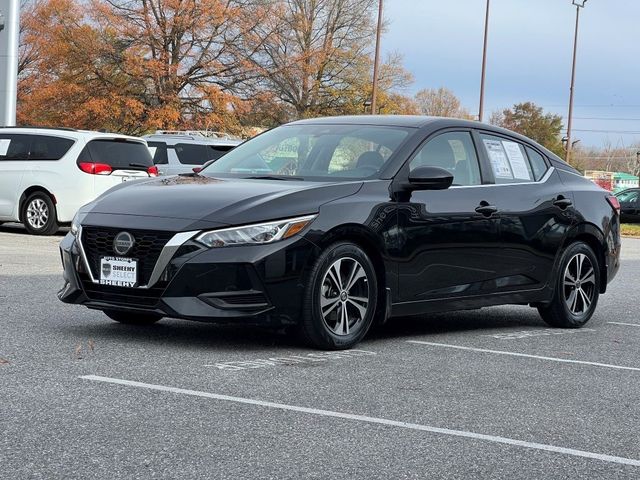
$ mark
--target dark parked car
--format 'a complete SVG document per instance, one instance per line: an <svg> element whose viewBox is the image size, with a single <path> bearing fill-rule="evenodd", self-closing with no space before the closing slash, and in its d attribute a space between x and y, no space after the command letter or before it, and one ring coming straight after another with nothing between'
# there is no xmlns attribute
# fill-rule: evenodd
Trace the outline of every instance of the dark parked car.
<svg viewBox="0 0 640 480"><path fill-rule="evenodd" d="M621 222L636 223L640 222L640 187L635 189L628 189L617 193L616 195L621 207Z"/></svg>
<svg viewBox="0 0 640 480"><path fill-rule="evenodd" d="M65 283L58 296L63 301L101 310L119 323L150 324L165 316L208 322L233 322L296 327L308 344L327 349L349 348L362 339L372 324L392 317L506 304L527 304L538 309L544 321L555 327L580 327L590 319L602 294L619 269L620 239L618 199L588 180L550 152L525 137L491 126L464 120L395 116L325 118L299 121L271 130L241 145L197 174L138 181L114 188L80 210L61 246Z"/></svg>

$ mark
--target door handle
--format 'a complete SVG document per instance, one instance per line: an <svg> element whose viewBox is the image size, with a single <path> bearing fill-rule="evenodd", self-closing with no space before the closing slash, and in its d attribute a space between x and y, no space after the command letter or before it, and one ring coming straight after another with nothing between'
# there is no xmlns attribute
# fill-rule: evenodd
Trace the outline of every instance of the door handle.
<svg viewBox="0 0 640 480"><path fill-rule="evenodd" d="M486 202L484 201L480 203L480 204L475 210L476 212L481 214L487 217L491 217L490 216L498 211L498 208L492 205L490 205Z"/></svg>
<svg viewBox="0 0 640 480"><path fill-rule="evenodd" d="M560 196L552 203L556 206L563 210L567 208L572 205L572 201L569 199L562 196Z"/></svg>

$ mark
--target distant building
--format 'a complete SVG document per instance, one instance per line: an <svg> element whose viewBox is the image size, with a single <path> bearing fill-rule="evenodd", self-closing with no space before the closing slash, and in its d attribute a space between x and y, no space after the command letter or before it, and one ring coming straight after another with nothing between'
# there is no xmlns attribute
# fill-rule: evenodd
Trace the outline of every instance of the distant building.
<svg viewBox="0 0 640 480"><path fill-rule="evenodd" d="M630 188L639 187L639 177L631 174L621 172L617 172L614 176L614 193L623 190Z"/></svg>
<svg viewBox="0 0 640 480"><path fill-rule="evenodd" d="M639 186L639 177L623 172L612 172L592 170L586 170L584 176L605 189L616 193L622 190Z"/></svg>

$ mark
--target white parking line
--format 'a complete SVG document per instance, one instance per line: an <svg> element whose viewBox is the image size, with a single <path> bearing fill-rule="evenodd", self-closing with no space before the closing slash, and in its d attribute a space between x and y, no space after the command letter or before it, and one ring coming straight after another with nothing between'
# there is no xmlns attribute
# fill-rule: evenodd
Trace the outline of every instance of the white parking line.
<svg viewBox="0 0 640 480"><path fill-rule="evenodd" d="M629 323L617 322L606 322L609 324L620 325L627 326L640 327L640 324Z"/></svg>
<svg viewBox="0 0 640 480"><path fill-rule="evenodd" d="M640 368L607 364L594 362L557 358L512 352L486 349L439 343L410 340L406 342L410 343L456 349L470 351L496 354L523 357L556 362L576 364L595 366L623 370L640 371Z"/></svg>
<svg viewBox="0 0 640 480"><path fill-rule="evenodd" d="M361 415L352 414L271 402L186 389L93 375L80 376L80 378L88 380L186 395L250 405L322 416L402 428L450 436L459 437L532 449L598 460L620 464L640 467L640 460L621 457L525 441L503 437L430 426Z"/></svg>

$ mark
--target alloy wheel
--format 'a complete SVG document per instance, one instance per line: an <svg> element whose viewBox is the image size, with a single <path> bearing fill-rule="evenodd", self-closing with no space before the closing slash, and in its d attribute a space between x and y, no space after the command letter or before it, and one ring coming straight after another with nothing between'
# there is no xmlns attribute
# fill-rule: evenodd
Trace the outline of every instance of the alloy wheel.
<svg viewBox="0 0 640 480"><path fill-rule="evenodd" d="M46 224L49 218L49 209L45 201L39 198L34 198L29 204L26 211L27 215L27 221L31 227L38 230L43 228Z"/></svg>
<svg viewBox="0 0 640 480"><path fill-rule="evenodd" d="M363 323L370 303L368 278L364 268L356 259L345 257L334 262L328 269L323 278L320 294L320 305L322 318L326 326L336 335L343 336L347 335Z"/></svg>
<svg viewBox="0 0 640 480"><path fill-rule="evenodd" d="M565 270L563 282L564 298L566 306L573 315L581 315L587 312L593 302L596 290L596 277L594 267L588 256L583 253L578 253L570 259Z"/></svg>

